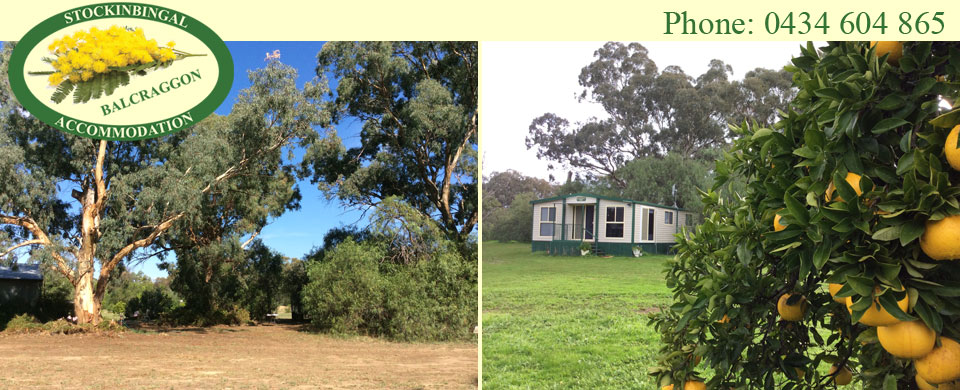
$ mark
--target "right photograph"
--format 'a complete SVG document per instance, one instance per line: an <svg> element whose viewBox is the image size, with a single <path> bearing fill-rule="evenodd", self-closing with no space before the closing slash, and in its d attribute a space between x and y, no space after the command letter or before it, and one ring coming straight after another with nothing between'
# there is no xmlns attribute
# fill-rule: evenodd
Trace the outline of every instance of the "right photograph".
<svg viewBox="0 0 960 390"><path fill-rule="evenodd" d="M482 389L612 389L960 389L960 261L960 218L960 42L839 42L483 42L481 59L482 183Z"/></svg>

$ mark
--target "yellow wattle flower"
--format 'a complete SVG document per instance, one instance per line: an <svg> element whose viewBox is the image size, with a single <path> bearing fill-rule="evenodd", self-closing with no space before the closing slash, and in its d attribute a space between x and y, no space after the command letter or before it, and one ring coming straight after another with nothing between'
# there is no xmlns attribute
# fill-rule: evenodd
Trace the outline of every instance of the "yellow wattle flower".
<svg viewBox="0 0 960 390"><path fill-rule="evenodd" d="M95 75L111 72L113 68L152 63L165 63L176 60L178 56L172 49L176 43L172 41L167 42L166 47L160 47L156 39L146 39L143 28L129 29L114 25L104 29L92 27L87 31L80 30L51 41L47 48L54 56L51 65L54 71L47 78L51 86L56 86L67 80L74 82L91 80Z"/></svg>
<svg viewBox="0 0 960 390"><path fill-rule="evenodd" d="M48 80L51 86L56 86L60 84L63 80L63 74L59 73L60 72L55 72L48 77Z"/></svg>

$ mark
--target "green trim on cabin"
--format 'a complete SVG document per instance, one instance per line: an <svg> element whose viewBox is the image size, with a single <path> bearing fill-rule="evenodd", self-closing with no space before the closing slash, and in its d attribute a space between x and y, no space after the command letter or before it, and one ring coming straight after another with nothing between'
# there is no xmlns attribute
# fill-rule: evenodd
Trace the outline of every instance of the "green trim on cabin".
<svg viewBox="0 0 960 390"><path fill-rule="evenodd" d="M653 207L657 207L671 210L682 211L686 211L686 210L671 206L667 206L659 204L647 202L609 196L605 196L589 193L574 193L570 194L534 200L529 203L534 204L542 203L551 201L564 200L568 198L576 196L593 197L598 199L598 202L601 199L605 200L622 202L627 203L639 204Z"/></svg>
<svg viewBox="0 0 960 390"><path fill-rule="evenodd" d="M565 231L566 221L565 215L566 211L566 198L564 198L562 206L561 219L561 239L565 239L566 237Z"/></svg>
<svg viewBox="0 0 960 390"><path fill-rule="evenodd" d="M593 237L594 241L594 245L597 245L599 239L600 231L599 233L600 227L599 221L600 209L599 210L600 202L600 198L597 198L595 209L595 219L596 221L594 227Z"/></svg>
<svg viewBox="0 0 960 390"><path fill-rule="evenodd" d="M673 247L676 243L641 243L637 244L619 243L608 243L600 242L593 245L605 254L622 257L633 257L632 249L634 245L641 247L645 255L656 254L674 254ZM545 252L550 255L557 256L581 256L580 251L580 240L559 240L557 241L533 241L531 246L532 252Z"/></svg>

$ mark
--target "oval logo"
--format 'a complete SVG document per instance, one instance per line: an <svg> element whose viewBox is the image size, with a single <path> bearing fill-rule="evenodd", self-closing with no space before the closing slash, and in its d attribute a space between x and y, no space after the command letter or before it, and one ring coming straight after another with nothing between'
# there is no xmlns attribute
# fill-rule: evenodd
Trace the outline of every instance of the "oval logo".
<svg viewBox="0 0 960 390"><path fill-rule="evenodd" d="M233 79L233 60L225 43L208 27L187 15L169 8L139 3L103 3L78 7L50 17L29 31L14 49L9 62L9 79L14 95L28 112L48 124L69 134L104 140L138 140L164 136L189 127L212 113L228 96Z"/></svg>

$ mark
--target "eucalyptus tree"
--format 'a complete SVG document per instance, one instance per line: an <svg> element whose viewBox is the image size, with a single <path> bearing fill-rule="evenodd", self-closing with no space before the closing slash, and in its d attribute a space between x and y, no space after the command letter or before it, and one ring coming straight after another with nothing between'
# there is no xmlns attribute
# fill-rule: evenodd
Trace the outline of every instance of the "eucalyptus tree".
<svg viewBox="0 0 960 390"><path fill-rule="evenodd" d="M32 260L37 259L66 277L75 288L74 309L80 323L99 323L101 303L114 268L148 250L164 246L172 233L186 234L196 223L210 197L232 186L237 181L258 173L266 166L280 165L283 149L299 138L310 139L321 119L313 101L323 89L310 83L301 91L294 86L295 72L279 63L253 73L253 86L244 93L252 99L240 99L229 116L208 118L191 128L163 138L129 142L113 142L87 139L65 134L44 124L26 112L9 96L0 97L0 184L0 243L3 247L0 257L22 255L27 249ZM257 219L240 227L236 231L256 231ZM3 53L4 65L13 45L8 43ZM271 185L264 184L261 189L272 190Z"/></svg>
<svg viewBox="0 0 960 390"><path fill-rule="evenodd" d="M594 61L584 67L579 76L579 82L583 89L578 100L599 103L609 116L605 118L594 118L582 123L573 123L557 113L545 113L531 121L526 142L527 149L536 149L537 157L548 161L551 169L556 166L576 170L591 179L603 178L622 190L629 186L621 169L631 160L665 156L671 153L687 158L704 160L703 151L725 146L735 135L727 130L727 122L738 123L748 116L769 125L777 119L777 109L784 109L796 91L787 72L757 69L746 74L744 80L731 80L733 68L717 58L711 61L706 72L694 79L677 66L667 66L661 70L649 56L648 50L639 43L608 42L595 52Z"/></svg>
<svg viewBox="0 0 960 390"><path fill-rule="evenodd" d="M478 221L477 148L478 110L478 42L330 42L318 54L317 73L339 80L335 92L331 92L328 108L335 123L358 120L363 122L358 146L348 148L332 129L323 140L312 145L303 161L306 171L326 194L351 206L371 209L390 196L399 196L422 213L436 220L449 238L465 246Z"/></svg>

